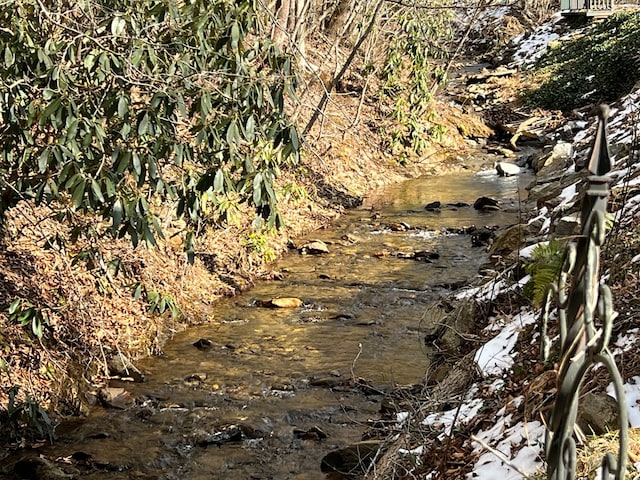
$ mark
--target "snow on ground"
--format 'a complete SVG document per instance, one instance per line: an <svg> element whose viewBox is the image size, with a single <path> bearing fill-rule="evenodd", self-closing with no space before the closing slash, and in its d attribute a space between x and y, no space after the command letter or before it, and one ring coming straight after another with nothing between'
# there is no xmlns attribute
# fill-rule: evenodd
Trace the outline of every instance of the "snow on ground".
<svg viewBox="0 0 640 480"><path fill-rule="evenodd" d="M623 385L625 394L625 399L628 407L629 421L631 427L640 427L640 376L631 377L628 382ZM607 393L611 396L617 399L617 396L613 384L610 384L607 388Z"/></svg>
<svg viewBox="0 0 640 480"><path fill-rule="evenodd" d="M467 479L480 480L517 480L538 470L542 465L540 457L543 447L545 432L545 426L538 421L528 422L519 422L510 427L511 414L500 418L492 428L474 435L473 439L476 445L475 449L476 453L484 452L476 462L473 471L467 475Z"/></svg>
<svg viewBox="0 0 640 480"><path fill-rule="evenodd" d="M514 53L511 67L530 67L546 52L550 43L557 41L560 37L558 22L562 19L559 13L553 16L552 22L543 24L528 34L522 34L515 37L510 43L518 45L518 50Z"/></svg>
<svg viewBox="0 0 640 480"><path fill-rule="evenodd" d="M484 376L498 376L510 369L514 362L514 348L518 339L519 333L524 326L534 323L537 319L537 314L533 312L527 312L518 316L512 321L503 326L499 334L476 351L474 359L479 368ZM484 330L493 329L491 325Z"/></svg>

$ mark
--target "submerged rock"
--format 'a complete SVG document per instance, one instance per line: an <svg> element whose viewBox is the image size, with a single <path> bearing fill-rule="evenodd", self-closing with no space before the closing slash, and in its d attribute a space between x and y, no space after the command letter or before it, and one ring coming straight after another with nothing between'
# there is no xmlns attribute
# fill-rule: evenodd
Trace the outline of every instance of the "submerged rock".
<svg viewBox="0 0 640 480"><path fill-rule="evenodd" d="M479 210L487 211L492 210L500 210L499 201L495 199L488 197L482 196L475 201L473 205L474 209Z"/></svg>
<svg viewBox="0 0 640 480"><path fill-rule="evenodd" d="M325 254L330 252L326 243L319 240L314 240L303 245L298 248L299 254L307 255Z"/></svg>
<svg viewBox="0 0 640 480"><path fill-rule="evenodd" d="M113 408L123 410L129 408L134 404L134 400L131 396L129 392L122 388L107 387L105 388L101 388L98 392L98 399L103 406L107 408Z"/></svg>
<svg viewBox="0 0 640 480"><path fill-rule="evenodd" d="M307 430L297 429L293 429L293 434L295 438L306 440L314 440L319 441L328 438L328 436L319 426L314 426Z"/></svg>
<svg viewBox="0 0 640 480"><path fill-rule="evenodd" d="M425 205L424 209L428 211L437 211L441 209L442 203L439 201L433 201L435 202L431 202L426 205Z"/></svg>
<svg viewBox="0 0 640 480"><path fill-rule="evenodd" d="M198 446L205 447L209 445L215 445L219 446L226 443L242 441L243 439L243 433L241 428L236 425L229 425L223 427L218 431L211 433L201 431L194 434L195 442Z"/></svg>
<svg viewBox="0 0 640 480"><path fill-rule="evenodd" d="M379 440L368 440L359 442L346 447L329 453L322 459L321 466L321 471L326 473L331 472L335 472L347 475L352 475L361 474L367 471L378 455L379 450L383 447L383 441Z"/></svg>
<svg viewBox="0 0 640 480"><path fill-rule="evenodd" d="M261 301L260 304L261 306L271 308L296 308L301 307L304 303L302 300L294 297L279 297L266 301Z"/></svg>
<svg viewBox="0 0 640 480"><path fill-rule="evenodd" d="M209 340L204 338L200 338L195 342L192 345L197 348L201 350L205 350L211 348L213 343Z"/></svg>

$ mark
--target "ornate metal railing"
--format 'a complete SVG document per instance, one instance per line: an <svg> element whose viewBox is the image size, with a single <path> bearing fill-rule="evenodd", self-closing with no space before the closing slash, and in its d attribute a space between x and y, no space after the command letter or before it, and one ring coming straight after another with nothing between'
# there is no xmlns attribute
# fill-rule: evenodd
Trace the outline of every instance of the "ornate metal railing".
<svg viewBox="0 0 640 480"><path fill-rule="evenodd" d="M553 301L555 297L559 327L560 365L558 371L558 387L555 405L548 423L546 443L547 477L554 480L567 480L576 478L576 443L574 435L581 386L587 373L597 364L603 365L608 371L613 383L617 400L619 417L619 444L617 456L608 452L602 460L602 478L608 480L613 476L616 480L622 480L625 476L628 440L628 416L622 379L608 346L613 324L616 314L613 309L611 290L600 280L600 250L605 238L605 218L610 179L606 175L611 167L606 131L609 106L602 105L599 112L600 118L588 166L587 188L581 215L581 235L567 246L557 283L550 286L541 314L542 336L542 353L545 360L550 356L551 342L547 335L547 327Z"/></svg>

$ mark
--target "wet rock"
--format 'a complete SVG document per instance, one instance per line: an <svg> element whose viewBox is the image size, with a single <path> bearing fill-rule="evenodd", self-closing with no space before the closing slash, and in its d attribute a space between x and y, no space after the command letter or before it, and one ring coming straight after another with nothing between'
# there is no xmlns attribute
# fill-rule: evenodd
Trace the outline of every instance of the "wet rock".
<svg viewBox="0 0 640 480"><path fill-rule="evenodd" d="M379 325L380 321L379 320L369 319L363 319L365 320L360 320L356 322L355 323L356 326L370 326Z"/></svg>
<svg viewBox="0 0 640 480"><path fill-rule="evenodd" d="M367 471L373 462L378 457L378 453L384 444L381 440L368 440L359 442L346 447L332 452L328 454L322 459L321 466L321 471L326 473L331 472L335 472L347 475L361 474Z"/></svg>
<svg viewBox="0 0 640 480"><path fill-rule="evenodd" d="M413 258L416 260L429 262L433 260L436 260L440 258L440 254L436 252L426 251L416 251Z"/></svg>
<svg viewBox="0 0 640 480"><path fill-rule="evenodd" d="M554 146L551 152L548 151L534 156L531 162L531 166L536 173L541 173L543 177L553 171L563 169L569 164L571 163L574 152L572 143L560 142ZM542 172L543 168L546 171Z"/></svg>
<svg viewBox="0 0 640 480"><path fill-rule="evenodd" d="M500 208L498 200L488 197L482 196L475 201L473 205L474 209L479 210L485 211L500 210Z"/></svg>
<svg viewBox="0 0 640 480"><path fill-rule="evenodd" d="M397 232L402 231L406 231L411 229L410 225L404 222L399 222L401 223L392 224L387 227L392 231L396 231Z"/></svg>
<svg viewBox="0 0 640 480"><path fill-rule="evenodd" d="M242 441L243 439L243 433L241 428L236 425L228 425L220 428L220 430L213 433L209 433L204 431L198 431L194 433L194 439L196 444L201 447L212 445L220 446L226 443Z"/></svg>
<svg viewBox="0 0 640 480"><path fill-rule="evenodd" d="M428 211L438 211L441 209L442 203L439 201L433 201L435 202L431 202L426 205L425 205L424 209Z"/></svg>
<svg viewBox="0 0 640 480"><path fill-rule="evenodd" d="M261 301L260 305L264 307L275 308L296 308L301 307L304 303L302 300L294 297L279 297L281 298L276 298L266 301Z"/></svg>
<svg viewBox="0 0 640 480"><path fill-rule="evenodd" d="M195 343L194 341L193 346L200 350L206 350L212 347L213 343L209 340L204 338L200 338Z"/></svg>
<svg viewBox="0 0 640 480"><path fill-rule="evenodd" d="M470 207L470 204L465 202L454 202L452 203L447 203L447 207L458 208Z"/></svg>
<svg viewBox="0 0 640 480"><path fill-rule="evenodd" d="M602 435L610 431L619 430L619 417L617 403L613 397L603 393L588 393L581 398L578 410L577 424L586 435Z"/></svg>
<svg viewBox="0 0 640 480"><path fill-rule="evenodd" d="M504 177L519 175L521 171L520 167L514 164L507 162L496 162L494 165L497 173L499 176Z"/></svg>
<svg viewBox="0 0 640 480"><path fill-rule="evenodd" d="M329 253L328 245L324 242L319 240L315 240L305 244L298 248L299 253L305 255L309 255L324 254Z"/></svg>
<svg viewBox="0 0 640 480"><path fill-rule="evenodd" d="M346 234L341 237L342 240L350 243L351 244L355 244L360 242L360 239L355 236L351 234Z"/></svg>
<svg viewBox="0 0 640 480"><path fill-rule="evenodd" d="M108 366L110 375L124 379L130 379L136 382L144 382L144 377L143 373L130 362L127 358L122 355L117 355L108 360Z"/></svg>
<svg viewBox="0 0 640 480"><path fill-rule="evenodd" d="M342 386L349 383L349 380L336 376L323 376L321 377L311 378L309 383L312 386L328 388L333 388L337 387Z"/></svg>
<svg viewBox="0 0 640 480"><path fill-rule="evenodd" d="M311 440L320 441L329 437L319 426L314 426L307 430L297 429L293 429L293 434L295 438L306 440Z"/></svg>
<svg viewBox="0 0 640 480"><path fill-rule="evenodd" d="M13 473L17 478L33 480L53 480L79 478L80 472L74 468L72 473L67 473L53 462L41 457L32 457L18 461L13 467Z"/></svg>
<svg viewBox="0 0 640 480"><path fill-rule="evenodd" d="M479 247L488 245L491 243L493 236L493 230L486 227L478 228L471 232L471 243L473 247Z"/></svg>
<svg viewBox="0 0 640 480"><path fill-rule="evenodd" d="M558 221L553 227L553 231L556 236L569 236L577 234L579 229L580 223L580 214L574 214L561 217Z"/></svg>
<svg viewBox="0 0 640 480"><path fill-rule="evenodd" d="M505 256L522 248L528 230L526 225L515 225L497 233L489 251L489 256L496 255Z"/></svg>
<svg viewBox="0 0 640 480"><path fill-rule="evenodd" d="M325 280L330 280L331 278L331 276L327 274L322 273L318 275L318 278Z"/></svg>
<svg viewBox="0 0 640 480"><path fill-rule="evenodd" d="M134 404L134 400L131 396L129 392L122 388L108 387L99 389L97 397L101 404L106 408L112 408L124 410L130 407Z"/></svg>
<svg viewBox="0 0 640 480"><path fill-rule="evenodd" d="M478 308L475 301L463 301L457 305L455 309L447 315L444 321L446 327L438 343L439 348L444 352L452 355L458 353L459 348L466 342L470 335L475 329L475 320L478 314Z"/></svg>
<svg viewBox="0 0 640 480"><path fill-rule="evenodd" d="M545 206L552 209L562 201L561 194L564 189L570 185L580 181L581 174L573 173L574 174L562 175L549 179L536 178L536 184L529 187L529 201L534 202L539 209Z"/></svg>
<svg viewBox="0 0 640 480"><path fill-rule="evenodd" d="M329 317L330 320L352 320L356 317L352 314L348 313L339 313Z"/></svg>
<svg viewBox="0 0 640 480"><path fill-rule="evenodd" d="M196 387L198 386L207 379L207 374L205 373L194 373L184 378L183 383L185 386L190 387Z"/></svg>

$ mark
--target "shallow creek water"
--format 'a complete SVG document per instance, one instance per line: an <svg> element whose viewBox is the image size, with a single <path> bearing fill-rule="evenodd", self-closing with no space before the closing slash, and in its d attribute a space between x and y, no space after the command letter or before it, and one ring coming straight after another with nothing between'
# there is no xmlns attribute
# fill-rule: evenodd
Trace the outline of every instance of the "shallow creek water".
<svg viewBox="0 0 640 480"><path fill-rule="evenodd" d="M448 229L479 225L504 225L517 222L518 196L525 178L500 178L494 175L458 174L412 180L374 193L360 207L345 214L331 228L313 233L308 239L320 239L329 244L330 254L304 256L293 250L273 267L284 274L282 280L260 281L249 293L222 301L210 310L211 323L181 332L166 345L163 356L147 359L139 365L147 377L144 383L115 382L112 386L123 387L137 399L136 406L123 410L94 407L88 420L59 427L57 444L40 452L52 459L63 457L89 455L89 467L76 465L82 478L111 479L151 478L176 479L324 479L319 462L330 451L360 440L369 420L378 418L382 397L349 387L349 380L358 376L383 389L394 385L421 382L430 361L423 339L426 326L421 320L427 306L454 285L472 280L487 256L484 248L472 248L470 235L446 233ZM431 201L470 203L483 194L502 200L502 212L478 212L470 206L429 212L423 206ZM258 306L260 301L278 297L298 297L305 306L293 309L271 309ZM436 251L440 257L429 262L397 257L396 252ZM243 435L232 442L215 441L225 425L240 425ZM200 350L192 344L200 339L210 340L210 347ZM405 224L404 231L395 231L398 224ZM390 255L375 256L386 250Z"/></svg>

